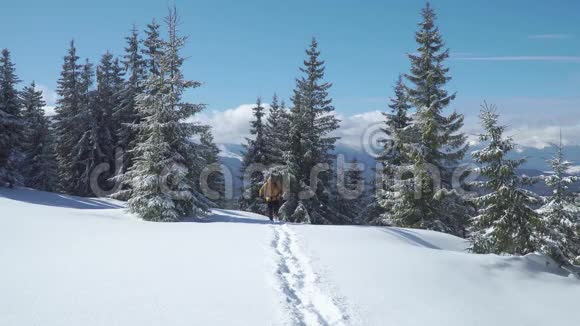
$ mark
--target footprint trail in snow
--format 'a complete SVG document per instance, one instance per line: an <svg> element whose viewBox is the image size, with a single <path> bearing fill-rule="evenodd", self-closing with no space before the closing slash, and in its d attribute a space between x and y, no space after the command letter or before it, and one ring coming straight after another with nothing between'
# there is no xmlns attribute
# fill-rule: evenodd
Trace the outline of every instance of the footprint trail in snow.
<svg viewBox="0 0 580 326"><path fill-rule="evenodd" d="M332 297L322 291L318 285L318 276L313 270L306 255L301 251L295 234L286 224L272 226L274 233L274 238L272 242L272 246L275 250L278 257L278 266L277 275L280 287L283 293L286 297L291 316L296 324L301 325L345 325L348 320L348 316L341 310Z"/></svg>

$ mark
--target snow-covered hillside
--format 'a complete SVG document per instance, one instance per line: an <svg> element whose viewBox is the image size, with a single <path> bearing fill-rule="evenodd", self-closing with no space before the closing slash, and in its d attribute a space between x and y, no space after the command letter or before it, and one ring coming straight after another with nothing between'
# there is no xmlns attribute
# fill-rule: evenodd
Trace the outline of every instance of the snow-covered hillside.
<svg viewBox="0 0 580 326"><path fill-rule="evenodd" d="M121 202L99 199L87 199L22 189L12 190L0 188L0 325L294 325L560 325L572 325L580 322L580 281L562 275L541 256L501 257L490 255L475 255L464 252L466 243L459 238L435 232L393 228L272 224L263 216L243 212L216 210L204 222L158 223L145 222L126 213Z"/></svg>

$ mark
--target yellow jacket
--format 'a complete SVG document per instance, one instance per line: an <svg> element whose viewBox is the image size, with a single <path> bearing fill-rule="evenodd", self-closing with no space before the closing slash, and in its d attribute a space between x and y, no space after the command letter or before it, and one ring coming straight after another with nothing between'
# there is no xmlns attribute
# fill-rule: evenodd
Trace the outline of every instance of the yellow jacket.
<svg viewBox="0 0 580 326"><path fill-rule="evenodd" d="M274 201L278 201L282 199L282 188L281 184L278 183L280 182L273 181L271 177L262 185L262 186L259 191L259 196L263 198L268 202Z"/></svg>

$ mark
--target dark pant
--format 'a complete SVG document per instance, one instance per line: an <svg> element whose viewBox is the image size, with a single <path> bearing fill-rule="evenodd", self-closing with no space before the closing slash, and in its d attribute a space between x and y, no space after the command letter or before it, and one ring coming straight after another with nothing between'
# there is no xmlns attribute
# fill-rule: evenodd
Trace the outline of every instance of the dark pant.
<svg viewBox="0 0 580 326"><path fill-rule="evenodd" d="M273 220L273 217L278 217L278 211L280 207L280 202L278 201L271 201L267 202L267 216L271 219L269 220Z"/></svg>

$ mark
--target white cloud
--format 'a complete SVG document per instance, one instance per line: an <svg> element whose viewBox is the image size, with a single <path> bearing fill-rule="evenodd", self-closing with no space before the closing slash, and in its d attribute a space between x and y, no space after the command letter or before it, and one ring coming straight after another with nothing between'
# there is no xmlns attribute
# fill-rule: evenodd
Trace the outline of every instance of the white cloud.
<svg viewBox="0 0 580 326"><path fill-rule="evenodd" d="M526 119L520 116L516 119L511 115L507 114L501 117L502 123L507 125L506 136L512 136L514 140L518 145L526 147L543 148L549 147L559 142L561 133L563 146L576 145L580 144L580 116L573 121L562 122L557 119L544 119L542 123L536 123L532 118ZM371 111L351 116L338 116L341 120L340 128L334 135L341 137L338 143L352 147L365 149L367 151L376 152L381 150L380 140L385 138L381 130L384 126L384 116L378 111ZM476 119L470 119L466 124L463 130L466 134L470 145L476 145L479 141L477 135L482 131ZM570 119L574 116L567 116Z"/></svg>
<svg viewBox="0 0 580 326"><path fill-rule="evenodd" d="M573 37L573 35L571 34L557 33L555 34L539 34L529 35L528 38L531 39L568 39Z"/></svg>
<svg viewBox="0 0 580 326"><path fill-rule="evenodd" d="M55 110L55 106L47 106L49 105L43 107L43 109L46 117L47 116L54 116L56 114Z"/></svg>
<svg viewBox="0 0 580 326"><path fill-rule="evenodd" d="M196 121L211 126L216 142L224 144L230 143L237 144L243 143L246 137L250 136L249 130L252 117L252 109L256 104L244 104L234 108L222 111L211 111L202 113L195 117ZM376 111L372 111L350 116L336 115L341 120L340 129L335 132L335 136L341 137L340 143L348 146L360 148L370 140L376 140L376 135L375 131L383 125L384 118L380 112ZM267 108L269 108L269 104L262 104Z"/></svg>
<svg viewBox="0 0 580 326"><path fill-rule="evenodd" d="M580 108L580 98L516 98L492 99L489 103L497 104L500 115L500 122L507 126L506 135L511 136L518 145L526 147L545 148L558 143L561 135L563 145L568 146L580 145L580 116L577 112ZM351 116L338 116L342 120L340 129L335 133L342 138L339 142L345 145L373 150L378 148L379 139L384 135L379 131L383 126L384 118L379 111L371 111ZM479 107L479 103L470 101L455 105L462 108L458 111L465 114L465 124L463 131L467 135L469 144L474 145L479 142L478 135L481 131L477 114Z"/></svg>
<svg viewBox="0 0 580 326"><path fill-rule="evenodd" d="M580 166L571 166L568 171L571 174L580 174Z"/></svg>
<svg viewBox="0 0 580 326"><path fill-rule="evenodd" d="M194 118L195 120L212 127L212 132L217 143L228 143L239 144L244 142L245 137L249 137L250 122L252 118L252 109L256 104L244 104L234 108L222 111L215 111L203 112ZM267 103L262 105L268 110L269 106Z"/></svg>
<svg viewBox="0 0 580 326"><path fill-rule="evenodd" d="M39 90L42 91L42 95L43 99L47 106L43 107L46 116L53 116L56 114L55 109L55 107L58 96L55 92L48 87L41 84L36 84L35 86L35 90Z"/></svg>
<svg viewBox="0 0 580 326"><path fill-rule="evenodd" d="M211 111L202 113L195 117L195 121L211 126L216 142L224 144L230 143L237 144L243 143L245 138L250 136L249 130L252 117L252 109L256 104L243 104L238 107L221 111ZM350 116L336 115L341 121L339 130L335 131L335 136L341 137L340 143L348 146L361 148L363 144L368 143L368 139L375 140L376 136L375 131L383 125L384 118L379 111L372 111ZM263 104L265 108L269 108L269 104Z"/></svg>
<svg viewBox="0 0 580 326"><path fill-rule="evenodd" d="M517 144L525 147L544 148L549 147L559 143L560 139L560 132L562 136L562 143L564 146L580 144L580 123L577 124L564 126L558 125L532 126L523 125L511 128L506 131L508 134L512 135Z"/></svg>
<svg viewBox="0 0 580 326"><path fill-rule="evenodd" d="M540 149L552 146L560 142L560 132L563 146L575 146L580 144L580 119L574 124L562 124L552 121L547 121L543 125L536 124L529 120L522 118L518 121L510 120L507 115L503 118L500 114L500 123L506 126L505 136L510 136L518 146L529 147ZM480 125L470 123L465 125L463 130L466 134L468 138L468 142L471 146L476 145L480 142L477 135L482 131Z"/></svg>
<svg viewBox="0 0 580 326"><path fill-rule="evenodd" d="M37 84L35 88L37 90L38 90L42 91L43 95L43 99L46 103L47 106L54 106L58 97L58 95L52 90L48 87L41 84Z"/></svg>
<svg viewBox="0 0 580 326"><path fill-rule="evenodd" d="M580 116L577 112L580 108L580 97L545 98L521 97L509 97L507 98L488 98L487 103L496 105L500 116L500 123L507 127L506 134L513 137L516 143L524 147L544 148L559 142L560 129L562 133L562 140L564 145L580 145ZM468 136L470 142L477 143L476 136L482 131L477 117L483 99L467 99L463 98L453 105L465 116L465 125L464 130Z"/></svg>
<svg viewBox="0 0 580 326"><path fill-rule="evenodd" d="M378 111L372 111L350 116L336 115L341 120L339 129L335 133L336 136L341 137L339 143L351 147L362 148L369 145L376 146L383 135L379 132L384 126L384 116Z"/></svg>
<svg viewBox="0 0 580 326"><path fill-rule="evenodd" d="M518 145L527 147L544 148L559 142L561 132L563 145L580 145L580 117L577 113L580 106L580 98L499 98L490 100L489 103L497 104L500 115L501 123L507 126L506 135L512 136ZM352 115L336 114L341 121L339 129L335 131L334 135L340 137L339 143L354 148L361 148L372 154L381 150L380 140L385 138L381 130L384 126L384 116L378 111L370 111ZM244 104L237 107L223 111L213 111L205 112L197 116L197 120L212 127L216 142L239 144L244 142L245 137L249 137L249 128L254 104ZM463 130L466 134L471 145L478 144L477 136L481 131L477 115L480 101L464 101L455 105L461 108L460 113L464 113L466 118Z"/></svg>

